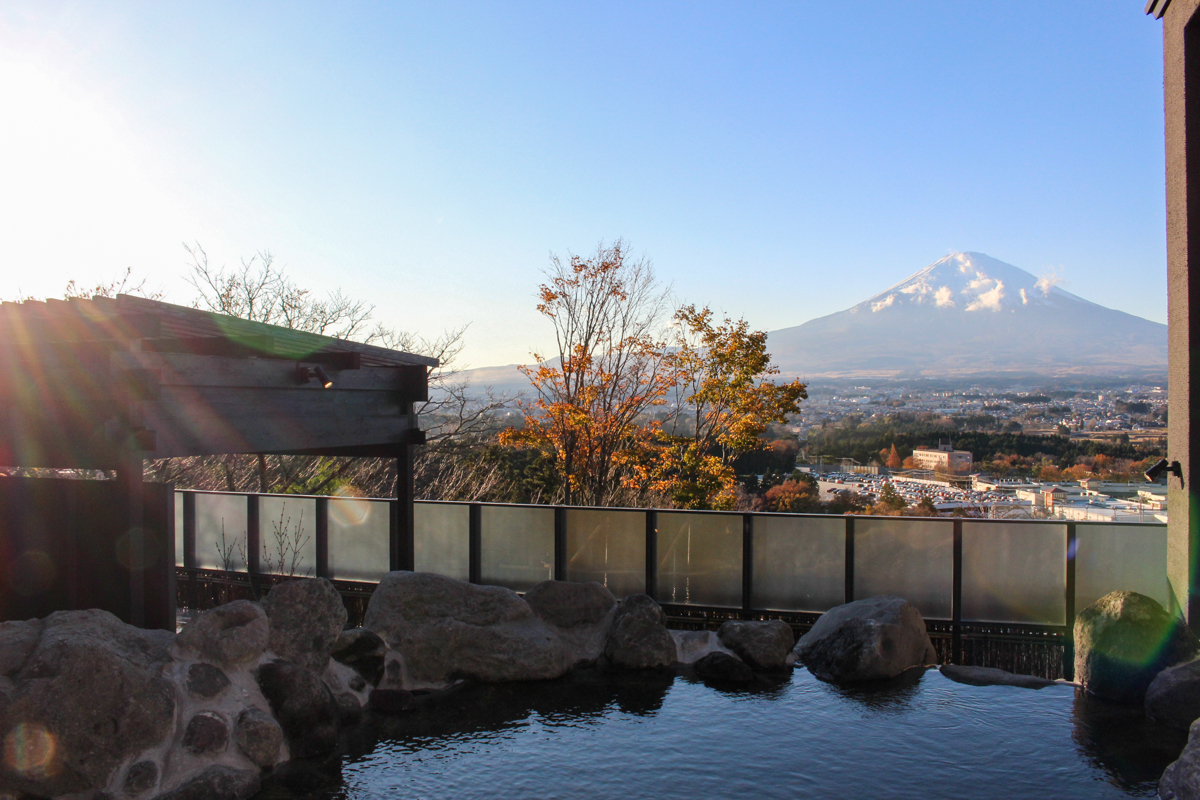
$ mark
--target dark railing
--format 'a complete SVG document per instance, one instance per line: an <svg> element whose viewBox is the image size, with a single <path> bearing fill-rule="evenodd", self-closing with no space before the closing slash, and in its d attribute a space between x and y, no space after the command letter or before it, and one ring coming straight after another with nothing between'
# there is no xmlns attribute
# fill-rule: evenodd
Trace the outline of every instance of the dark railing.
<svg viewBox="0 0 1200 800"><path fill-rule="evenodd" d="M674 626L712 626L727 618L783 618L803 631L828 607L881 593L904 595L925 612L928 626L945 660L968 664L991 643L1007 640L1052 646L1066 675L1071 661L1070 629L1076 609L1115 589L1135 589L1167 603L1165 524L844 516L418 502L411 553L396 553L405 544L392 534L395 501L386 500L178 491L177 546L181 603L197 609L225 590L252 597L290 572L333 579L346 596L364 602L375 582L398 563L413 563L416 569L525 590L543 579L601 580L619 596L644 591L661 602Z"/></svg>

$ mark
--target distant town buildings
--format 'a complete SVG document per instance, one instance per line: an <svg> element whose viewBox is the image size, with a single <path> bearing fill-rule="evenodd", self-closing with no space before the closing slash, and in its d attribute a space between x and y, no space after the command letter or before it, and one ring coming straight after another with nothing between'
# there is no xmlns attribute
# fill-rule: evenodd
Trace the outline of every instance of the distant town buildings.
<svg viewBox="0 0 1200 800"><path fill-rule="evenodd" d="M947 442L937 448L919 447L913 451L912 456L913 462L916 468L951 474L965 474L969 472L973 462L973 455L970 451L954 450L951 443Z"/></svg>

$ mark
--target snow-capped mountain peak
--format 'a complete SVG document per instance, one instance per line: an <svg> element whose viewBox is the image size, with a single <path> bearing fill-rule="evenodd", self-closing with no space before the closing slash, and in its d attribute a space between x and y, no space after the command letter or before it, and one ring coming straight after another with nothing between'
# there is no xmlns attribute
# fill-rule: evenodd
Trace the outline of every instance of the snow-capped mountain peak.
<svg viewBox="0 0 1200 800"><path fill-rule="evenodd" d="M960 252L951 254L919 271L900 283L854 307L851 311L875 313L905 306L924 306L964 312L999 312L1031 305L1055 305L1055 300L1068 299L1078 302L1087 302L1057 287L1058 279L1052 276L1037 277L1019 268L980 253Z"/></svg>

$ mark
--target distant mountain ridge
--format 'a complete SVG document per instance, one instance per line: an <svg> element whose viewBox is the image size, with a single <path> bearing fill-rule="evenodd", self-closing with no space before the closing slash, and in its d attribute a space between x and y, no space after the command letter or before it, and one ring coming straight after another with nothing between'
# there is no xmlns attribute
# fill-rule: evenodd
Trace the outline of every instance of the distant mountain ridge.
<svg viewBox="0 0 1200 800"><path fill-rule="evenodd" d="M783 374L814 378L851 378L962 377L971 375L1136 376L1164 373L1167 365L1167 326L1093 303L1055 286L1055 282L980 253L960 252L944 257L888 289L848 309L769 334L768 348Z"/></svg>
<svg viewBox="0 0 1200 800"><path fill-rule="evenodd" d="M886 290L843 311L768 333L768 349L784 377L838 380L850 379L967 378L973 377L1136 378L1165 375L1167 367L1167 326L1090 302L1024 270L981 253L961 252L947 255ZM492 385L498 390L514 393L529 389L528 381L515 366L470 369L463 374L477 387Z"/></svg>

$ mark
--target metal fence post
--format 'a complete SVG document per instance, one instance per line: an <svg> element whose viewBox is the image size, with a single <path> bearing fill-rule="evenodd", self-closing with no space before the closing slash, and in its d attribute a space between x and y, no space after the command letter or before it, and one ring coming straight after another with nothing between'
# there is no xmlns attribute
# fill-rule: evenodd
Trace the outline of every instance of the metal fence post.
<svg viewBox="0 0 1200 800"><path fill-rule="evenodd" d="M194 492L186 491L183 494L183 566L188 569L197 569L196 542L196 497Z"/></svg>
<svg viewBox="0 0 1200 800"><path fill-rule="evenodd" d="M247 506L246 549L247 570L249 575L258 575L261 571L260 557L262 550L261 544L260 511L259 495L251 493L246 495Z"/></svg>
<svg viewBox="0 0 1200 800"><path fill-rule="evenodd" d="M658 590L657 581L658 558L657 547L657 510L646 510L645 541L646 560L645 565L645 593L651 597L657 599Z"/></svg>
<svg viewBox="0 0 1200 800"><path fill-rule="evenodd" d="M854 598L855 585L854 576L855 538L855 518L851 515L846 515L845 520L845 567L844 590L846 603L852 602Z"/></svg>
<svg viewBox="0 0 1200 800"><path fill-rule="evenodd" d="M567 509L562 506L554 506L554 580L563 581L567 579Z"/></svg>
<svg viewBox="0 0 1200 800"><path fill-rule="evenodd" d="M754 580L753 561L753 547L754 515L748 513L742 515L742 606L744 611L751 611L753 607L753 584Z"/></svg>
<svg viewBox="0 0 1200 800"><path fill-rule="evenodd" d="M330 575L329 564L329 546L328 533L329 511L329 501L327 497L316 497L315 502L315 527L314 536L315 558L316 562L315 567L316 576L328 579Z"/></svg>
<svg viewBox="0 0 1200 800"><path fill-rule="evenodd" d="M469 507L469 527L468 531L469 559L469 582L477 584L481 583L482 562L481 553L482 506L477 503L471 503Z"/></svg>
<svg viewBox="0 0 1200 800"><path fill-rule="evenodd" d="M952 643L951 661L955 664L962 664L962 641L961 637L962 601L963 525L961 519L954 519L953 524L952 591L952 619L951 623Z"/></svg>
<svg viewBox="0 0 1200 800"><path fill-rule="evenodd" d="M1077 539L1077 531L1075 522L1067 522L1067 532L1065 573L1065 594L1064 598L1065 608L1066 638L1063 668L1064 677L1068 680L1074 680L1074 642L1073 638L1075 617L1076 561Z"/></svg>

